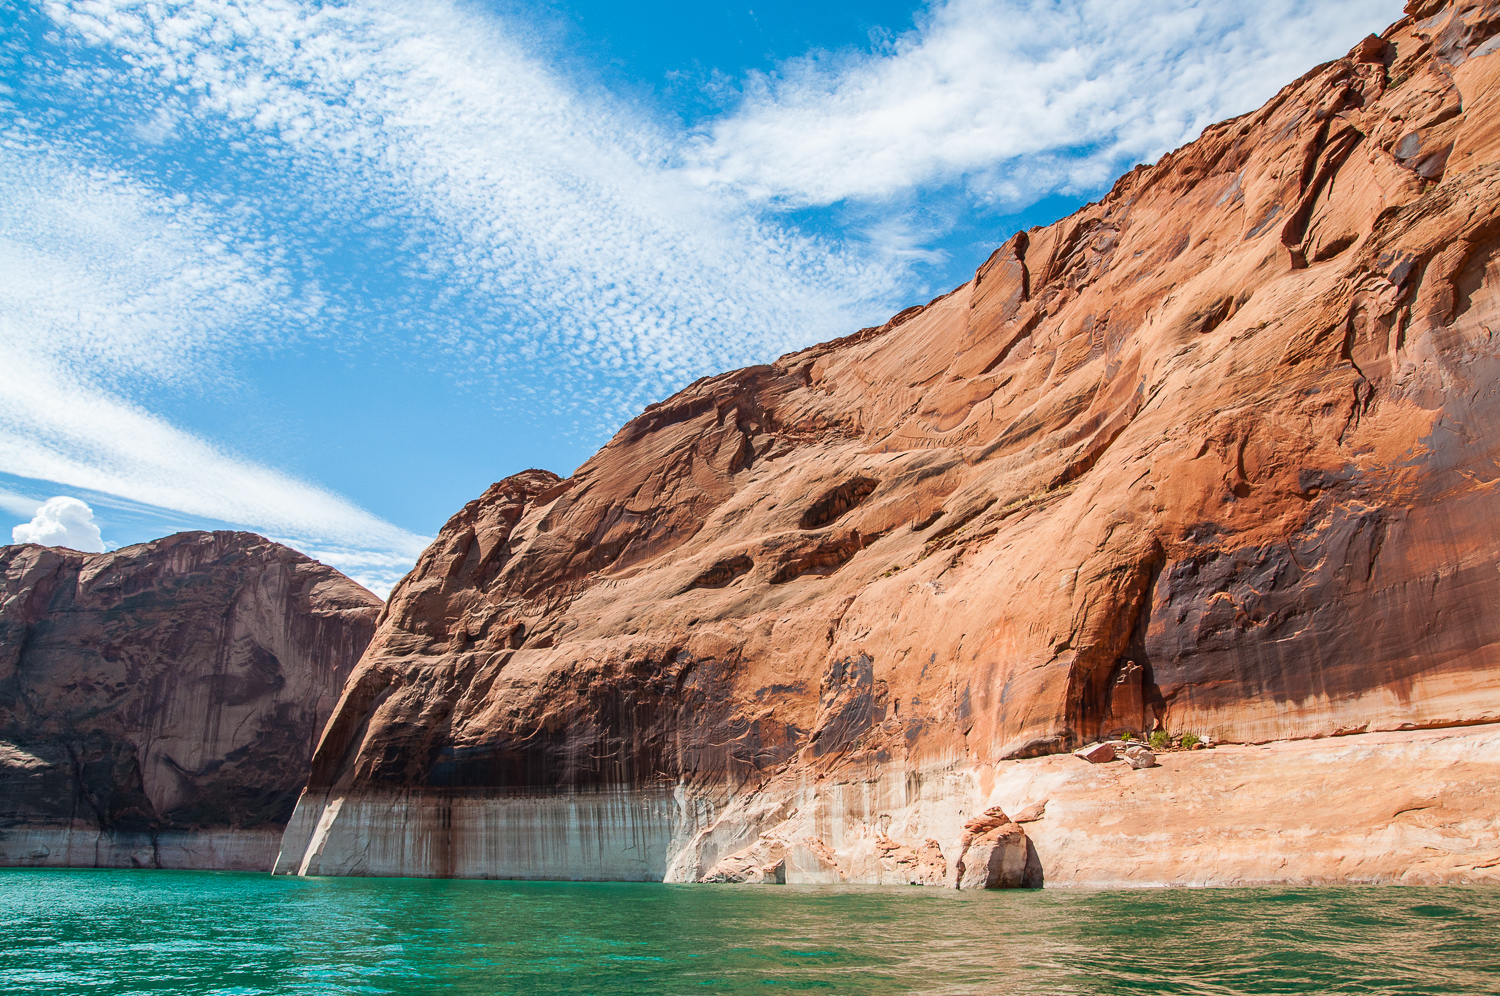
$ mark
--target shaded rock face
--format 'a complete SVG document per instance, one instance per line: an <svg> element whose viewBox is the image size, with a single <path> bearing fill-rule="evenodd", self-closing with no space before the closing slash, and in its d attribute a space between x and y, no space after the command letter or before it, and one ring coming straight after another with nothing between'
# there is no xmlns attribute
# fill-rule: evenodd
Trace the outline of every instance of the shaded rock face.
<svg viewBox="0 0 1500 996"><path fill-rule="evenodd" d="M635 419L567 481L533 470L498 483L454 518L399 588L316 753L311 783L285 838L281 870L329 873L591 878L775 878L774 868L854 867L884 839L916 852L935 839L950 867L1001 763L1156 727L1252 741L1500 718L1499 498L1500 364L1500 3L1413 3L1403 21L1285 88L1259 111L1211 127L1195 142L1123 177L1100 203L1006 241L966 284L879 327L694 385Z"/></svg>
<svg viewBox="0 0 1500 996"><path fill-rule="evenodd" d="M256 535L231 532L191 532L95 556L32 545L0 547L0 864L101 865L269 869L307 772L315 742L343 684L374 632L381 601L333 569Z"/></svg>

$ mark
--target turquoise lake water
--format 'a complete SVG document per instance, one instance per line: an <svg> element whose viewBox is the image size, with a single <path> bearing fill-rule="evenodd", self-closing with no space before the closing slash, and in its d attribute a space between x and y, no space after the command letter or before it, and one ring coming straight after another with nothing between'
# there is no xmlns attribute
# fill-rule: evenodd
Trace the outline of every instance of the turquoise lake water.
<svg viewBox="0 0 1500 996"><path fill-rule="evenodd" d="M518 994L690 994L822 991L855 994L1500 994L1500 889L1383 888L997 892L976 894L934 889L529 883L370 879L290 879L223 873L56 870L0 870L0 992L7 994Z"/></svg>

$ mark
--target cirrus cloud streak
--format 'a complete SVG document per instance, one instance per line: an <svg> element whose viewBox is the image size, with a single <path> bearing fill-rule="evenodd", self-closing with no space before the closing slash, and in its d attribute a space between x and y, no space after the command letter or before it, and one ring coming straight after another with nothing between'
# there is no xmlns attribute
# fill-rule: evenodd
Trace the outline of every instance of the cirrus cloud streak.
<svg viewBox="0 0 1500 996"><path fill-rule="evenodd" d="M814 53L751 79L740 107L705 127L693 152L695 178L797 206L900 196L935 185L964 182L975 199L1015 209L1053 192L1091 193L1137 161L1150 160L1196 136L1213 121L1251 110L1316 63L1341 55L1368 32L1380 30L1401 15L1401 0L1264 0L1250 5L1234 0L951 0L933 5L912 31L863 53Z"/></svg>

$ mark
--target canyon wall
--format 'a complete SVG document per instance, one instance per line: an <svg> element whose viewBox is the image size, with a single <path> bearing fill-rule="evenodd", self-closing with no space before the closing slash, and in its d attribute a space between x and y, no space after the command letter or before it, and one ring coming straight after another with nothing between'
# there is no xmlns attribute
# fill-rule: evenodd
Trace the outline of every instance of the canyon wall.
<svg viewBox="0 0 1500 996"><path fill-rule="evenodd" d="M988 802L1020 814L1047 886L1128 887L1202 887L1276 884L1317 885L1347 883L1500 884L1500 726L1491 724L1430 730L1398 731L1252 745L1220 745L1218 749L1160 754L1159 767L1135 771L1123 764L1090 765L1068 755L1023 760L1000 766Z"/></svg>
<svg viewBox="0 0 1500 996"><path fill-rule="evenodd" d="M307 772L316 740L344 682L373 635L381 601L339 572L260 536L234 532L189 532L99 555L31 545L0 547L0 865L194 868L269 870Z"/></svg>
<svg viewBox="0 0 1500 996"><path fill-rule="evenodd" d="M277 865L285 873L612 879L953 880L978 814L1017 765L1110 734L1166 728L1248 743L1500 720L1500 341L1500 2L1412 2L1403 21L1286 87L1258 111L1208 128L1198 140L1121 178L1105 198L1052 225L1015 234L963 285L876 328L694 384L633 420L568 480L533 470L498 483L454 517L397 590L321 741Z"/></svg>

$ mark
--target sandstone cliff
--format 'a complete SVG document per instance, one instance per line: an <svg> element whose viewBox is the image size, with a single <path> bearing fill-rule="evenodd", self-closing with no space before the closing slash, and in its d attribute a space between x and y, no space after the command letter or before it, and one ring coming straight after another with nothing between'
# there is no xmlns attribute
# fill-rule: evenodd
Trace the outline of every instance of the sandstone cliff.
<svg viewBox="0 0 1500 996"><path fill-rule="evenodd" d="M1161 755L1159 768L1137 772L1122 764L1089 765L1067 755L1020 760L998 768L991 798L1014 811L1034 817L1023 824L1045 866L1045 885L1089 887L1371 883L1500 885L1500 841L1495 831L1500 804L1500 725L1487 725L1276 742Z"/></svg>
<svg viewBox="0 0 1500 996"><path fill-rule="evenodd" d="M1106 198L1053 225L1014 235L962 287L879 326L756 367L702 380L639 416L567 481L536 470L500 482L456 515L398 589L322 740L278 867L287 872L583 878L953 881L966 833L1016 759L1054 753L1108 733L1163 728L1250 742L1500 719L1500 392L1500 3L1413 1L1404 20L1288 86L1257 112L1211 127L1195 142L1121 178Z"/></svg>
<svg viewBox="0 0 1500 996"><path fill-rule="evenodd" d="M96 555L32 545L0 547L0 864L269 869L307 771L313 748L342 685L373 635L380 600L335 570L257 535L230 532L191 532Z"/></svg>

